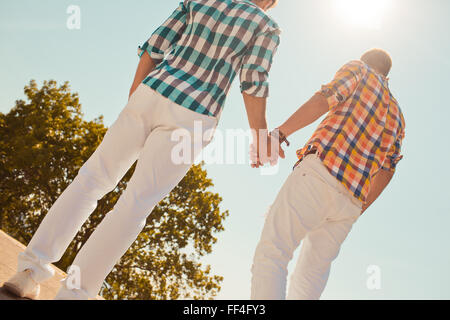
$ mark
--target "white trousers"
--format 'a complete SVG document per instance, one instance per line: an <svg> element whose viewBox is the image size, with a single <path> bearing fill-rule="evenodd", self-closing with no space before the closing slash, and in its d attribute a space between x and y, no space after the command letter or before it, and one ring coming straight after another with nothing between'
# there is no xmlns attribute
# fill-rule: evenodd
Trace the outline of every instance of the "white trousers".
<svg viewBox="0 0 450 320"><path fill-rule="evenodd" d="M362 202L353 197L345 187L334 177L330 174L317 155L308 155L299 165L288 178L268 213L262 235L254 256L251 298L255 300L286 300L287 267L295 251L302 241L301 253L295 269L290 280L290 285L287 296L288 300L312 300L319 299L326 285L332 261L337 257L341 246L362 211Z"/></svg>
<svg viewBox="0 0 450 320"><path fill-rule="evenodd" d="M135 161L138 160L136 169L125 190L117 202L113 210L109 212L84 245L74 260L73 265L79 267L82 292L86 293L86 298L92 298L97 295L105 278L135 240L145 225L147 217L155 206L180 182L190 168L193 160L210 141L217 124L217 119L191 111L172 102L141 83L115 122L108 130L101 144L79 171L78 175L53 205L35 234L24 253L19 256L18 272L32 268L34 280L41 282L53 276L50 264L60 259L82 225L97 206L97 201L114 189ZM189 161L179 164L172 162L172 151L181 141L172 141L173 132L180 129L192 135L191 145L197 145L191 151ZM197 129L199 124L211 133L210 138L205 141L201 135L194 135L194 122Z"/></svg>

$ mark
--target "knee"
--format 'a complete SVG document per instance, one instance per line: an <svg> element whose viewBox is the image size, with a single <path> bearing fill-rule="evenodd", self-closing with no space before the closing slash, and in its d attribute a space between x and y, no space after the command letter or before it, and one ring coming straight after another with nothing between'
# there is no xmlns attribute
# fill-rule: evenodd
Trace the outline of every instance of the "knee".
<svg viewBox="0 0 450 320"><path fill-rule="evenodd" d="M123 223L131 223L137 225L143 224L144 228L146 221L147 217L149 216L159 201L156 197L142 197L139 192L135 192L131 189L127 188L117 202L114 209L118 214L126 216L126 220L128 220Z"/></svg>
<svg viewBox="0 0 450 320"><path fill-rule="evenodd" d="M100 179L96 178L94 174L90 174L87 170L80 170L78 174L72 183L79 184L85 192L85 193L90 195L94 197L95 199L99 200L107 193L113 190L114 186L108 185L103 182L100 182Z"/></svg>
<svg viewBox="0 0 450 320"><path fill-rule="evenodd" d="M281 226L280 226L272 220L270 215L267 220L260 240L257 247L255 256L256 258L267 259L278 261L283 265L288 263L292 259L293 253L297 247L300 241L294 241L293 238L283 233Z"/></svg>
<svg viewBox="0 0 450 320"><path fill-rule="evenodd" d="M254 266L264 266L268 268L279 270L287 270L287 266L289 262L292 258L292 251L287 247L280 242L267 240L262 240L258 245L255 252L254 261Z"/></svg>

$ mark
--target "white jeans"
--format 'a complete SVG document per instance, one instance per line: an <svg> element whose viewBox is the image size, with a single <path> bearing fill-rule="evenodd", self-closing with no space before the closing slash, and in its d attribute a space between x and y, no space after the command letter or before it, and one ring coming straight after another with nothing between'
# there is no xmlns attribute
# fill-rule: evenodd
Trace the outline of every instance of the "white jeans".
<svg viewBox="0 0 450 320"><path fill-rule="evenodd" d="M190 168L192 159L210 142L212 136L206 141L200 136L194 136L194 121L200 121L204 130L214 131L218 119L191 111L172 102L142 83L134 93L114 124L108 130L101 144L79 171L78 175L53 205L35 234L24 253L19 256L18 272L32 268L34 280L41 282L53 276L53 272L49 264L60 260L66 249L82 225L97 206L97 201L114 189L135 161L138 160L136 169L125 190L112 211L108 213L79 252L72 264L80 269L81 290L90 298L96 297L105 278L122 256L135 240L145 225L147 217L155 206L180 182ZM181 143L170 138L176 129L183 129L193 135L191 144L197 144L197 150L191 153L191 161L181 164L174 163L171 156L173 147Z"/></svg>
<svg viewBox="0 0 450 320"><path fill-rule="evenodd" d="M341 246L362 211L362 202L353 197L349 192L336 178L332 176L316 155L310 155L305 158L288 178L277 197L268 214L259 244L254 257L251 298L255 300L282 300L286 298L287 267L295 251L302 241L300 256L292 276L287 296L288 300L306 300L319 299L326 285L332 261L337 257Z"/></svg>

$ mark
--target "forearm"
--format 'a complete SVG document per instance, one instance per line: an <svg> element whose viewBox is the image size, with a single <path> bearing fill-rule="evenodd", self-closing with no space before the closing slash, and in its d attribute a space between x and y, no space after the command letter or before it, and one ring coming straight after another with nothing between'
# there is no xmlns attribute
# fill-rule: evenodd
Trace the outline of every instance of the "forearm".
<svg viewBox="0 0 450 320"><path fill-rule="evenodd" d="M136 89L148 75L149 73L155 69L156 65L155 63L148 53L149 52L144 52L144 53L140 59L136 72L135 76L130 92L129 97L133 94Z"/></svg>
<svg viewBox="0 0 450 320"><path fill-rule="evenodd" d="M253 145L255 148L255 157L252 161L252 167L257 168L263 165L265 159L268 154L267 149L268 134L266 116L266 110L267 98L260 98L256 97L243 93L243 96L248 118L249 125L252 130L253 141Z"/></svg>
<svg viewBox="0 0 450 320"><path fill-rule="evenodd" d="M323 96L319 94L316 94L307 102L296 111L283 125L279 127L280 131L287 137L291 135L297 131L305 127L314 122L318 119L323 115L329 111L327 99Z"/></svg>
<svg viewBox="0 0 450 320"><path fill-rule="evenodd" d="M368 197L365 204L363 206L363 213L376 201L385 189L392 179L394 174L394 173L389 171L383 170L381 170L372 178L371 187Z"/></svg>
<svg viewBox="0 0 450 320"><path fill-rule="evenodd" d="M260 130L267 130L266 112L267 98L260 98L256 97L243 93L243 96L248 118L249 125L251 129L256 130L257 133Z"/></svg>

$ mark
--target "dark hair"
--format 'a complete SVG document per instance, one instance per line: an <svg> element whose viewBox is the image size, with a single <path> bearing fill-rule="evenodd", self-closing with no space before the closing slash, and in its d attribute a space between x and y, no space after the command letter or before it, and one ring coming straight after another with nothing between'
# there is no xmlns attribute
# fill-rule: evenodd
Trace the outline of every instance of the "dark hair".
<svg viewBox="0 0 450 320"><path fill-rule="evenodd" d="M381 49L372 49L363 54L360 60L364 62L368 65L384 75L384 76L388 76L389 73L392 67L392 60L390 55L385 51Z"/></svg>

